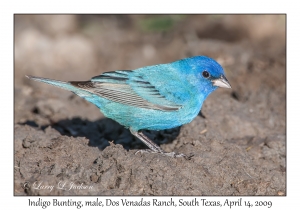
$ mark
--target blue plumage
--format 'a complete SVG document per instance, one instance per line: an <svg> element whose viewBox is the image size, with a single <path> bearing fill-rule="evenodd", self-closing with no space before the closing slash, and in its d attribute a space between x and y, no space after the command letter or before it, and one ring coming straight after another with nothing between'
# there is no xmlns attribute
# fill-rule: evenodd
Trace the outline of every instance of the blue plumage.
<svg viewBox="0 0 300 210"><path fill-rule="evenodd" d="M213 59L203 56L197 56L180 60L171 63L149 66L140 68L133 71L129 70L121 70L113 72L107 72L93 78L89 81L81 82L64 82L43 78L28 76L31 79L63 88L73 92L81 97L94 104L100 109L105 116L112 119L129 128L132 134L136 136L149 146L152 152L156 152L175 157L186 156L182 154L166 153L162 150L154 143L139 131L143 129L156 130L170 129L190 122L196 117L200 110L203 103L207 96L219 87L231 88L224 74L222 67Z"/></svg>

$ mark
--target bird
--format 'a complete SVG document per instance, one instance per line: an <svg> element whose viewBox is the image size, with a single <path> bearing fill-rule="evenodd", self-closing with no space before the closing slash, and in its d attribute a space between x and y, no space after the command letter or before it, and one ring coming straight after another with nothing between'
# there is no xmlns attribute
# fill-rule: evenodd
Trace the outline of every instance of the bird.
<svg viewBox="0 0 300 210"><path fill-rule="evenodd" d="M169 63L147 66L132 70L120 70L105 72L86 81L70 81L68 82L33 76L25 75L27 78L55 86L72 92L97 106L100 110L107 118L111 118L130 130L131 134L141 140L150 149L144 150L140 150L137 152L156 153L172 157L188 157L184 154L180 154L173 152L166 152L162 149L148 137L141 132L145 129L150 130L161 130L174 128L189 123L197 116L201 109L203 103L210 94L220 87L225 88L232 88L225 75L224 70L220 64L212 58L202 55L182 59Z"/></svg>

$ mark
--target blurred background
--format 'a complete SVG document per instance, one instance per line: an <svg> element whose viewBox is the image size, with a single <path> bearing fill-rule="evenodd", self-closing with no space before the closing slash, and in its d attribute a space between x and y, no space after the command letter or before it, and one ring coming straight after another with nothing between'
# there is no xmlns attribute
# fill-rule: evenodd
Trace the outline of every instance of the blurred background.
<svg viewBox="0 0 300 210"><path fill-rule="evenodd" d="M286 15L14 15L14 91L15 153L15 193L23 195L50 194L33 191L24 191L20 184L27 180L47 180L54 183L65 177L72 181L82 180L86 183L96 183L100 190L94 193L110 195L134 194L159 195L173 194L182 195L285 195L285 186L286 98ZM83 81L107 71L135 69L145 66L171 62L180 59L198 55L206 55L218 61L223 67L232 89L219 89L209 96L204 103L200 113L192 122L179 128L161 131L143 131L167 152L176 151L194 155L192 161L184 162L162 158L161 165L151 161L147 155L142 157L133 154L136 149L147 147L139 140L134 138L127 129L113 121L104 117L98 108L70 92L44 84L28 80L24 75L31 75L67 81ZM157 173L166 169L173 176L164 177L163 185L159 180ZM82 191L74 192L52 191L52 195L65 194L77 195L87 193ZM150 168L158 184L147 184ZM109 146L110 140L123 147ZM106 158L118 154L110 163ZM134 185L130 184L133 176L137 177ZM102 166L102 161L112 166ZM122 166L113 166L119 161ZM170 167L176 162L176 167Z"/></svg>
<svg viewBox="0 0 300 210"><path fill-rule="evenodd" d="M266 49L266 53L276 51L284 54L285 34L285 15L279 15L15 15L15 73L22 72L44 76L52 76L59 72L61 79L87 79L102 72L120 69L135 69L143 66L169 62L190 56L201 55L206 55L217 59L224 67L229 68L231 64L241 61L246 65L241 66L238 71L244 71L240 68L248 68L250 52L245 53L242 49L250 47L252 51L258 48ZM238 45L241 49L231 49L231 45ZM254 53L262 53L258 50ZM16 79L20 77L17 73Z"/></svg>

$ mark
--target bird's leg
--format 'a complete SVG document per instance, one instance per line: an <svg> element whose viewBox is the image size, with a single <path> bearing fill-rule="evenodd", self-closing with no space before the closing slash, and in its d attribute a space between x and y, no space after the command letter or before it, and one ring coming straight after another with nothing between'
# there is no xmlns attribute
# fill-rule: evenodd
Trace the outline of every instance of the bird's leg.
<svg viewBox="0 0 300 210"><path fill-rule="evenodd" d="M140 150L136 152L136 154L140 152L143 153L143 152L160 153L167 156L174 157L183 157L187 158L187 156L183 154L177 154L174 152L168 153L163 150L156 144L150 139L140 131L139 132L135 131L134 131L130 129L130 132L135 136L138 138L150 148L150 150Z"/></svg>

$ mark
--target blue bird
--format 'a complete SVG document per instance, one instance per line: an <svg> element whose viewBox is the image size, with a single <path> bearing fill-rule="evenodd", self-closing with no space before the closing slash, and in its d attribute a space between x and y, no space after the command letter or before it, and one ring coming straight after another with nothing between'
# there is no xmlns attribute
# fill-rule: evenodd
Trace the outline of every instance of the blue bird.
<svg viewBox="0 0 300 210"><path fill-rule="evenodd" d="M92 103L98 107L106 117L111 118L129 129L131 133L145 143L150 149L145 151L155 153L159 153L173 157L187 157L183 154L178 154L174 152L168 153L164 151L140 131L144 129L153 130L160 130L174 128L190 122L198 115L203 103L207 96L219 87L227 88L231 88L229 83L224 74L223 68L214 59L204 56L196 56L169 63L143 67L135 70L119 70L112 72L106 72L98 76L93 77L90 81L74 81L66 82L32 76L26 76L30 79L52 85L71 91L81 97Z"/></svg>

